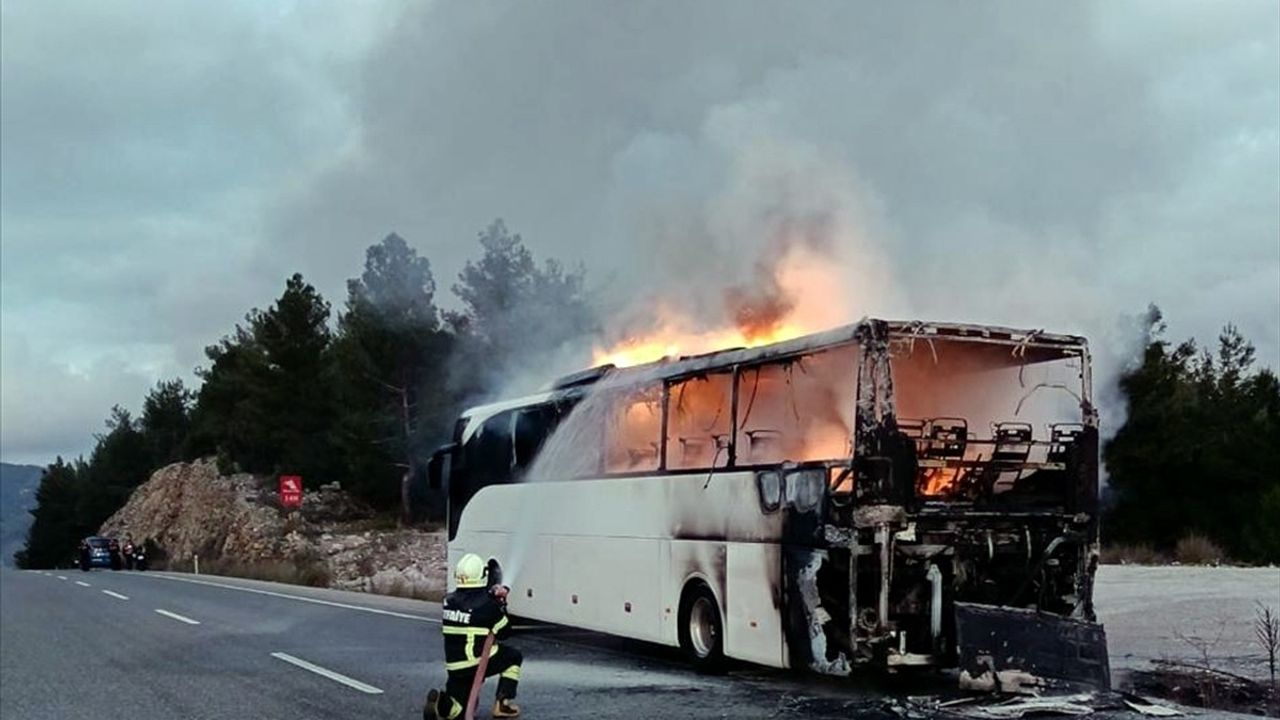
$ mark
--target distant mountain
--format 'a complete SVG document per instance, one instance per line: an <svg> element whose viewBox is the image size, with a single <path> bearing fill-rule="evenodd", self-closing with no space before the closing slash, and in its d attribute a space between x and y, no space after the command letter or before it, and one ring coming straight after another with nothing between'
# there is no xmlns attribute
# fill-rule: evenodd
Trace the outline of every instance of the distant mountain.
<svg viewBox="0 0 1280 720"><path fill-rule="evenodd" d="M23 547L32 518L28 511L35 507L35 496L43 468L35 466L0 463L0 564L11 567L13 553Z"/></svg>

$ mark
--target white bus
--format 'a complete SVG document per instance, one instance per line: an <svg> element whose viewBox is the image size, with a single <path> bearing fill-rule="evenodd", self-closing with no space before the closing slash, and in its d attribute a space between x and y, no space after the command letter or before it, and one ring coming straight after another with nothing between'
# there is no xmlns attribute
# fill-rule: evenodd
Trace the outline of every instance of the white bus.
<svg viewBox="0 0 1280 720"><path fill-rule="evenodd" d="M437 451L431 466L447 482L450 559L471 551L500 562L510 588L509 609L516 616L680 647L696 665L714 666L727 657L771 666L842 675L867 662L891 667L953 665L969 611L1033 612L1038 619L1092 621L1092 581L1097 559L1097 423L1090 397L1089 353L1084 338L987 326L868 320L849 326L764 347L728 350L627 368L598 368L559 380L543 394L471 409L458 420L453 443Z"/></svg>

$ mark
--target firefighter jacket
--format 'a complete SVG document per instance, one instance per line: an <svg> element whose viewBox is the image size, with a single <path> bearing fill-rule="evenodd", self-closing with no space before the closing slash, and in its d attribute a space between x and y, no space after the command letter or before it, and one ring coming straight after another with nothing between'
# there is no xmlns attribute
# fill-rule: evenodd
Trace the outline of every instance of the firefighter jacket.
<svg viewBox="0 0 1280 720"><path fill-rule="evenodd" d="M493 596L487 588L463 588L447 595L443 603L442 622L446 668L449 672L466 670L478 666L486 635L493 631L497 637L490 650L490 658L498 652L497 640L504 639L509 633L509 621L504 603Z"/></svg>

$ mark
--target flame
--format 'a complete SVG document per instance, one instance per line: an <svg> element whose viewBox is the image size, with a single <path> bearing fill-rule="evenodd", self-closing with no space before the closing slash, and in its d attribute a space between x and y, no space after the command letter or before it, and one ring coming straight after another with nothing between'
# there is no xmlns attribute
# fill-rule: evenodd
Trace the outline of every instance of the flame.
<svg viewBox="0 0 1280 720"><path fill-rule="evenodd" d="M946 494L953 489L960 477L961 468L927 468L923 473L921 494L928 496L936 496Z"/></svg>
<svg viewBox="0 0 1280 720"><path fill-rule="evenodd" d="M594 365L611 364L624 367L656 361L664 358L694 355L738 347L751 348L788 340L848 322L846 290L837 266L830 258L803 246L794 246L763 277L749 285L727 288L724 293L725 313L730 318L723 327L701 331L690 316L660 304L656 310L659 320L656 330L626 338L612 347L596 347L593 353Z"/></svg>
<svg viewBox="0 0 1280 720"><path fill-rule="evenodd" d="M700 333L667 329L658 331L646 336L628 339L611 348L596 348L593 354L594 365L612 364L618 367L626 367L651 362L665 358L694 355L725 349L741 347L756 347L783 341L804 335L811 331L798 324L787 323L764 331L748 332L738 329L719 330Z"/></svg>

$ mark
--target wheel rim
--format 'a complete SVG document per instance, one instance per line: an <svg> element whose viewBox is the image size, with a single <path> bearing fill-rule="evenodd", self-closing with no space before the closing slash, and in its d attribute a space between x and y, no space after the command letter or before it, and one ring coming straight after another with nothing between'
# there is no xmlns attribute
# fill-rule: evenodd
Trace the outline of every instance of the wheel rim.
<svg viewBox="0 0 1280 720"><path fill-rule="evenodd" d="M698 657L703 658L710 656L715 648L718 629L716 626L715 609L712 601L705 597L699 597L692 605L689 616L689 636L694 652Z"/></svg>

